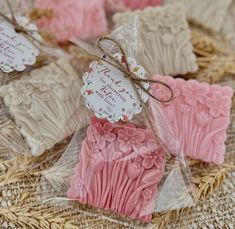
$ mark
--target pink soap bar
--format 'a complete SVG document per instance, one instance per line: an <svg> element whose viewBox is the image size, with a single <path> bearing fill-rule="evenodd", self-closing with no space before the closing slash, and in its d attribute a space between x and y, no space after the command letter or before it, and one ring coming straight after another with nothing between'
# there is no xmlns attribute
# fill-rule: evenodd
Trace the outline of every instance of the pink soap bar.
<svg viewBox="0 0 235 229"><path fill-rule="evenodd" d="M211 85L193 80L186 81L182 79L177 79L167 76L154 75L153 79L166 82L174 90L174 101L168 104L159 104L162 108L166 118L175 134L180 140L184 154L194 159L198 159L209 163L213 163L218 165L224 163L225 147L226 133L230 120L231 97L233 96L233 90L229 87L224 87L217 85ZM153 84L151 89L154 95L159 98L169 98L170 94L169 90L158 84ZM152 100L150 100L151 106L154 106Z"/></svg>
<svg viewBox="0 0 235 229"><path fill-rule="evenodd" d="M99 36L107 31L108 23L106 17L105 8L105 4L104 0L42 0L36 0L35 7L45 9L52 9L52 17L44 17L38 20L38 26L51 32L56 36L56 41L63 43L74 37L78 37L82 39L87 39Z"/></svg>
<svg viewBox="0 0 235 229"><path fill-rule="evenodd" d="M154 136L151 131L138 128L129 125L119 124L112 124L107 121L101 120L94 118L91 125L87 128L87 137L84 139L79 157L79 162L76 167L71 182L70 187L67 193L68 198L77 200L82 203L91 205L95 207L113 211L114 212L144 222L148 222L151 220L157 192L157 187L164 173L165 158L164 154L157 145L154 140Z"/></svg>

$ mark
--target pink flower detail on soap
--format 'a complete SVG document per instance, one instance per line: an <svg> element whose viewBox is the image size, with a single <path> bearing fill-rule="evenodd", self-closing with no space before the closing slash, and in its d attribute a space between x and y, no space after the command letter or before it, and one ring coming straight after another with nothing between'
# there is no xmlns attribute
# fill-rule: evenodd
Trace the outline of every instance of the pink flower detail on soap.
<svg viewBox="0 0 235 229"><path fill-rule="evenodd" d="M118 131L118 137L117 139L120 144L119 147L123 152L129 152L132 150L136 151L140 148L141 144L141 142L143 142L145 138L145 136L144 132L133 127L129 127L131 128L126 128Z"/></svg>
<svg viewBox="0 0 235 229"><path fill-rule="evenodd" d="M149 140L146 146L142 146L138 148L137 152L142 158L142 160L134 161L136 162L134 163L142 161L141 162L142 167L146 169L150 169L155 166L157 168L163 163L164 159L163 155L161 153L160 148L159 148L154 140Z"/></svg>
<svg viewBox="0 0 235 229"><path fill-rule="evenodd" d="M151 153L150 153L142 155L142 156L144 159L142 163L142 166L146 169L150 169L155 166L157 168L161 165L164 159L163 155L159 152L153 152Z"/></svg>
<svg viewBox="0 0 235 229"><path fill-rule="evenodd" d="M206 103L207 107L209 108L209 112L212 117L218 117L221 115L225 116L229 116L230 111L231 101L229 97L227 96L223 96L220 92L216 92L212 94L212 98L207 98Z"/></svg>
<svg viewBox="0 0 235 229"><path fill-rule="evenodd" d="M68 194L70 197L71 198L77 198L82 197L86 195L86 191L84 183L82 179L78 176L72 178L72 184L69 190L68 189Z"/></svg>
<svg viewBox="0 0 235 229"><path fill-rule="evenodd" d="M140 147L139 148L136 152L140 155L142 156L144 155L155 151L159 148L155 141L152 139L150 141L149 139L146 145L143 145Z"/></svg>
<svg viewBox="0 0 235 229"><path fill-rule="evenodd" d="M200 112L209 113L209 110L207 106L202 104L198 104L196 108L197 112L202 113Z"/></svg>
<svg viewBox="0 0 235 229"><path fill-rule="evenodd" d="M102 149L99 148L97 144L93 143L90 145L89 146L91 150L91 168L92 168L94 172L98 173L102 170L105 165L106 162L110 162L114 161L117 156L115 151L115 147L114 143L111 143L106 146Z"/></svg>
<svg viewBox="0 0 235 229"><path fill-rule="evenodd" d="M163 111L163 113L171 127L175 135L181 141L182 145L175 150L175 148L170 146L175 155L183 151L186 156L215 164L221 164L224 160L225 150L221 147L225 145L226 133L230 120L229 110L230 112L232 94L233 94L232 88L218 85L211 85L190 80L187 81L182 79L165 76L153 76L154 79L166 82L170 78L176 82L182 93L171 102L169 106L159 104ZM158 104L151 103L152 106L156 123L158 123L158 109L155 108ZM171 138L167 143L171 143ZM183 111L185 115L181 115Z"/></svg>
<svg viewBox="0 0 235 229"><path fill-rule="evenodd" d="M199 103L204 104L205 97L209 91L208 87L206 84L200 83L194 80L189 80L187 84L184 85L184 87L182 87L183 94L185 97L185 102L190 105L192 106L196 106Z"/></svg>
<svg viewBox="0 0 235 229"><path fill-rule="evenodd" d="M106 142L112 142L114 141L116 137L114 133L112 133L113 127L111 123L107 122L106 122L102 125L103 124L96 122L93 126L89 126L87 130L87 135L88 141L89 141L96 144L99 148L100 149L104 149L106 144Z"/></svg>
<svg viewBox="0 0 235 229"><path fill-rule="evenodd" d="M210 120L210 116L206 113L205 112L201 112L197 114L196 115L196 120L199 126L203 127L204 126L208 124Z"/></svg>
<svg viewBox="0 0 235 229"><path fill-rule="evenodd" d="M152 190L151 190L147 188L142 191L142 196L145 201L146 199L146 201L151 199L153 195L153 194Z"/></svg>
<svg viewBox="0 0 235 229"><path fill-rule="evenodd" d="M190 107L188 105L182 104L179 106L179 110L184 114L188 114L190 111Z"/></svg>
<svg viewBox="0 0 235 229"><path fill-rule="evenodd" d="M139 156L136 157L132 159L132 163L136 166L136 168L140 169L142 167L143 157Z"/></svg>
<svg viewBox="0 0 235 229"><path fill-rule="evenodd" d="M115 133L118 137L112 143L106 142L105 149L100 149L95 142L90 142L87 135L83 142L79 155L79 161L72 179L69 191L67 193L68 197L75 200L74 187L74 179L78 176L82 176L87 192L85 196L76 198L82 203L86 203L96 207L103 208L107 210L113 210L113 206L117 209L116 213L138 219L144 222L149 222L151 218L151 213L154 208L154 203L157 186L161 180L164 173L165 161L157 168L154 166L150 169L145 169L142 164L145 159L152 151L159 155L159 164L161 159L161 152L158 152L158 147L154 139L154 135L150 129L141 129L131 125L126 125L121 122L116 124L110 124L113 128L107 131L109 133ZM124 151L119 148L123 142L127 149L134 148L134 144L140 145L143 156L136 151ZM92 118L91 123L93 127L97 122L102 125L97 127L103 132L105 119ZM107 203L106 207L96 204L102 200L103 204ZM146 212L146 217L141 214ZM77 185L79 190L81 185ZM135 142L130 141L134 138Z"/></svg>

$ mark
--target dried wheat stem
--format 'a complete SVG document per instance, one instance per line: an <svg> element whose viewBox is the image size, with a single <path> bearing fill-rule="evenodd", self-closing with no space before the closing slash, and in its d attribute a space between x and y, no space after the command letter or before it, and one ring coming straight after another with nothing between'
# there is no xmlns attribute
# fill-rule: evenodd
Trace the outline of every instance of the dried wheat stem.
<svg viewBox="0 0 235 229"><path fill-rule="evenodd" d="M170 211L162 213L157 213L153 214L153 218L151 222L152 222L154 226L159 229L163 229L167 226L165 225L170 225L174 223L179 219L181 215L186 214L190 211L191 208L182 208L184 209Z"/></svg>
<svg viewBox="0 0 235 229"><path fill-rule="evenodd" d="M43 17L52 18L53 16L53 10L49 9L45 9L35 8L34 10L33 8L29 14L30 19L33 21L35 21L41 19Z"/></svg>
<svg viewBox="0 0 235 229"><path fill-rule="evenodd" d="M18 207L12 206L14 207L5 208L1 208L0 211L0 215L1 215L6 219L15 224L22 227L23 228L51 228L55 229L66 228L77 228L73 221L70 219L70 215L68 214L64 214L58 211L57 213L49 208L45 207L46 206L34 207L21 207L23 206Z"/></svg>
<svg viewBox="0 0 235 229"><path fill-rule="evenodd" d="M221 48L219 44L213 39L201 33L199 33L195 31L194 30L191 34L193 46L197 54L197 51L199 55L204 55L205 53L206 57L208 54L221 53L226 54L228 53L225 49Z"/></svg>
<svg viewBox="0 0 235 229"><path fill-rule="evenodd" d="M213 192L219 187L221 186L221 185L224 181L227 174L233 169L234 169L234 166L229 165L226 167L218 168L208 172L209 171L204 172L199 176L195 178L193 178L193 181L197 188L196 193L196 199L202 199L204 198Z"/></svg>
<svg viewBox="0 0 235 229"><path fill-rule="evenodd" d="M13 151L12 154L13 152L12 158L15 159L10 162L10 161L7 162L8 166L7 165L7 170L4 174L0 175L0 186L2 186L18 181L22 178L28 176L38 176L42 174L44 170L43 171L45 165L49 166L48 162L50 161L54 161L64 150L66 146L65 142L60 143L62 144L57 144L54 148L46 152L42 155L39 157L34 157L22 154L19 154L15 155ZM0 165L1 167L1 162ZM3 162L2 165L3 167ZM6 168L5 166L4 169Z"/></svg>
<svg viewBox="0 0 235 229"><path fill-rule="evenodd" d="M18 181L24 177L27 177L38 176L42 174L44 170L40 167L49 160L47 159L53 159L53 153L50 151L39 157L34 157L26 155L20 154L16 156L12 162L8 162L8 167L4 174L0 175L0 187L8 184L13 183ZM58 150L55 146L54 151L55 149L54 153L60 153L60 150L62 151L63 151L63 147L60 149L60 146L58 146L59 148Z"/></svg>
<svg viewBox="0 0 235 229"><path fill-rule="evenodd" d="M204 163L200 160L189 159L188 161L188 165L191 166L200 165Z"/></svg>
<svg viewBox="0 0 235 229"><path fill-rule="evenodd" d="M196 53L198 55L207 57L211 56L211 54L206 52L206 51L201 50L194 47L193 49L194 53Z"/></svg>
<svg viewBox="0 0 235 229"><path fill-rule="evenodd" d="M11 166L13 162L13 160L0 160L0 174L3 173L5 173Z"/></svg>
<svg viewBox="0 0 235 229"><path fill-rule="evenodd" d="M228 164L224 164L223 167L228 169L230 171L234 171L235 169L235 165Z"/></svg>
<svg viewBox="0 0 235 229"><path fill-rule="evenodd" d="M41 35L44 40L52 42L55 42L56 40L55 34L52 33L43 29L40 29L39 32L40 36Z"/></svg>

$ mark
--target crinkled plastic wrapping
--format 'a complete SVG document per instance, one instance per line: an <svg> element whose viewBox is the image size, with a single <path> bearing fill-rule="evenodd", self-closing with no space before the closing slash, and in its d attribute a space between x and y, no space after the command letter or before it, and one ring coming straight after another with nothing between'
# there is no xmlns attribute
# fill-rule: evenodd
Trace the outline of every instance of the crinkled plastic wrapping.
<svg viewBox="0 0 235 229"><path fill-rule="evenodd" d="M24 154L38 156L42 154L47 150L52 148L57 143L73 133L75 129L68 131L64 129L68 120L72 121L70 118L74 111L78 108L79 100L77 93L81 87L81 81L79 85L79 76L70 63L69 55L64 54L62 59L60 55L54 54L53 58L28 67L22 72L15 72L8 73L0 72L0 121L2 130L0 137L1 147L8 149L17 154ZM58 49L50 49L50 53L63 52ZM61 95L67 91L71 91L65 96ZM74 91L70 90L73 85ZM65 109L69 111L64 112Z"/></svg>
<svg viewBox="0 0 235 229"><path fill-rule="evenodd" d="M77 129L70 143L62 156L54 165L43 174L39 190L44 203L72 205L80 212L90 215L95 215L103 219L107 219L128 225L136 225L136 222L150 223L154 213L169 211L188 207L194 204L194 195L190 172L187 162L178 140L178 136L174 136L163 114L157 101L149 98L147 105L153 126L150 127L148 120L143 112L127 122L121 121L114 123L94 117L94 113L86 107L83 100L75 114L78 121ZM138 48L142 41L138 34L138 18L134 18L131 24L124 25L113 32L111 36L121 43L128 56L136 57L141 49ZM74 38L73 42L93 53L101 55L98 50ZM105 46L111 51L115 48L108 41ZM161 141L156 141L156 133Z"/></svg>
<svg viewBox="0 0 235 229"><path fill-rule="evenodd" d="M79 78L76 72L70 63L70 56L61 49L46 43L43 39L38 43L38 38L35 43L39 50L39 54L34 64L26 65L24 71L13 71L7 74L0 69L0 123L2 130L0 137L1 147L6 148L17 154L24 154L38 156L42 154L47 150L51 149L54 145L73 133L76 127L70 128L66 124L75 110L77 110L80 98L77 94L81 87L79 83ZM8 2L4 0L0 2L1 13L11 18L11 8L15 17L22 16L26 16L31 9L33 1L20 1L16 0ZM74 120L70 120L72 126L75 126Z"/></svg>
<svg viewBox="0 0 235 229"><path fill-rule="evenodd" d="M19 153L26 153L35 156L39 156L47 150L51 149L57 143L74 133L76 126L77 120L70 117L79 109L80 99L79 92L81 87L81 83L78 75L70 63L70 60L65 58L60 58L39 68L34 69L29 72L23 73L21 77L6 84L0 87L0 96L3 99L4 107L9 113L9 117L11 117L16 126L19 130L19 135L21 135L27 144L29 151L25 152L20 148L16 149ZM12 139L12 144L14 143L14 139Z"/></svg>
<svg viewBox="0 0 235 229"><path fill-rule="evenodd" d="M4 152L4 157L8 157L13 153L23 153L30 154L29 149L27 145L22 136L18 127L14 122L14 118L10 116L9 111L7 107L4 102L4 98L0 98L0 124L1 128L0 141L0 148L4 150L5 148L10 154L6 156ZM11 11L8 4L9 3L12 9L15 16L21 16L25 14L29 6L29 1L25 1L23 2L18 0L14 0L10 1L2 0L0 3L0 12L6 15L11 15ZM6 73L0 70L0 86L6 85L20 77L23 74L19 72Z"/></svg>
<svg viewBox="0 0 235 229"><path fill-rule="evenodd" d="M9 0L8 2L10 3L11 7L16 15L21 15L29 10L32 5L33 1L34 0L27 0L23 1L19 0ZM11 13L8 5L7 0L1 0L0 2L0 6L1 12L5 14L9 14Z"/></svg>

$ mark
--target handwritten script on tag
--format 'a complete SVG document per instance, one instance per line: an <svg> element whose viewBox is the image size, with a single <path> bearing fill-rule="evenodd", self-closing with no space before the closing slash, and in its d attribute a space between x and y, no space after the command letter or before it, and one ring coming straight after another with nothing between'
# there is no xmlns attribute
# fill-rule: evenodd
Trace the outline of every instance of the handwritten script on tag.
<svg viewBox="0 0 235 229"><path fill-rule="evenodd" d="M135 114L139 114L142 110L136 91L130 81L124 77L124 73L123 72L102 60L98 60L91 63L88 71L83 76L84 85L82 89L82 95L84 96L86 105L87 107L95 112L96 117L101 118L107 118L111 123L117 122L120 120L127 121L131 119ZM144 78L145 72L144 68L137 65L133 57L128 57L127 60L133 73L140 78ZM139 93L141 97L143 102L147 101L149 97L148 95L140 89L138 89L138 93ZM116 54L113 56L121 62L122 54ZM142 85L147 89L150 85L146 83Z"/></svg>
<svg viewBox="0 0 235 229"><path fill-rule="evenodd" d="M32 42L23 35L21 33L17 33L12 25L8 22L3 19L0 19L0 69L4 72L8 73L14 71L14 70L19 71L23 71L27 65L32 65L36 62L36 58L39 54L39 51ZM27 24L27 28L31 29L35 31L37 28L35 25L27 23L28 19L24 17L17 17L17 21L21 24Z"/></svg>

